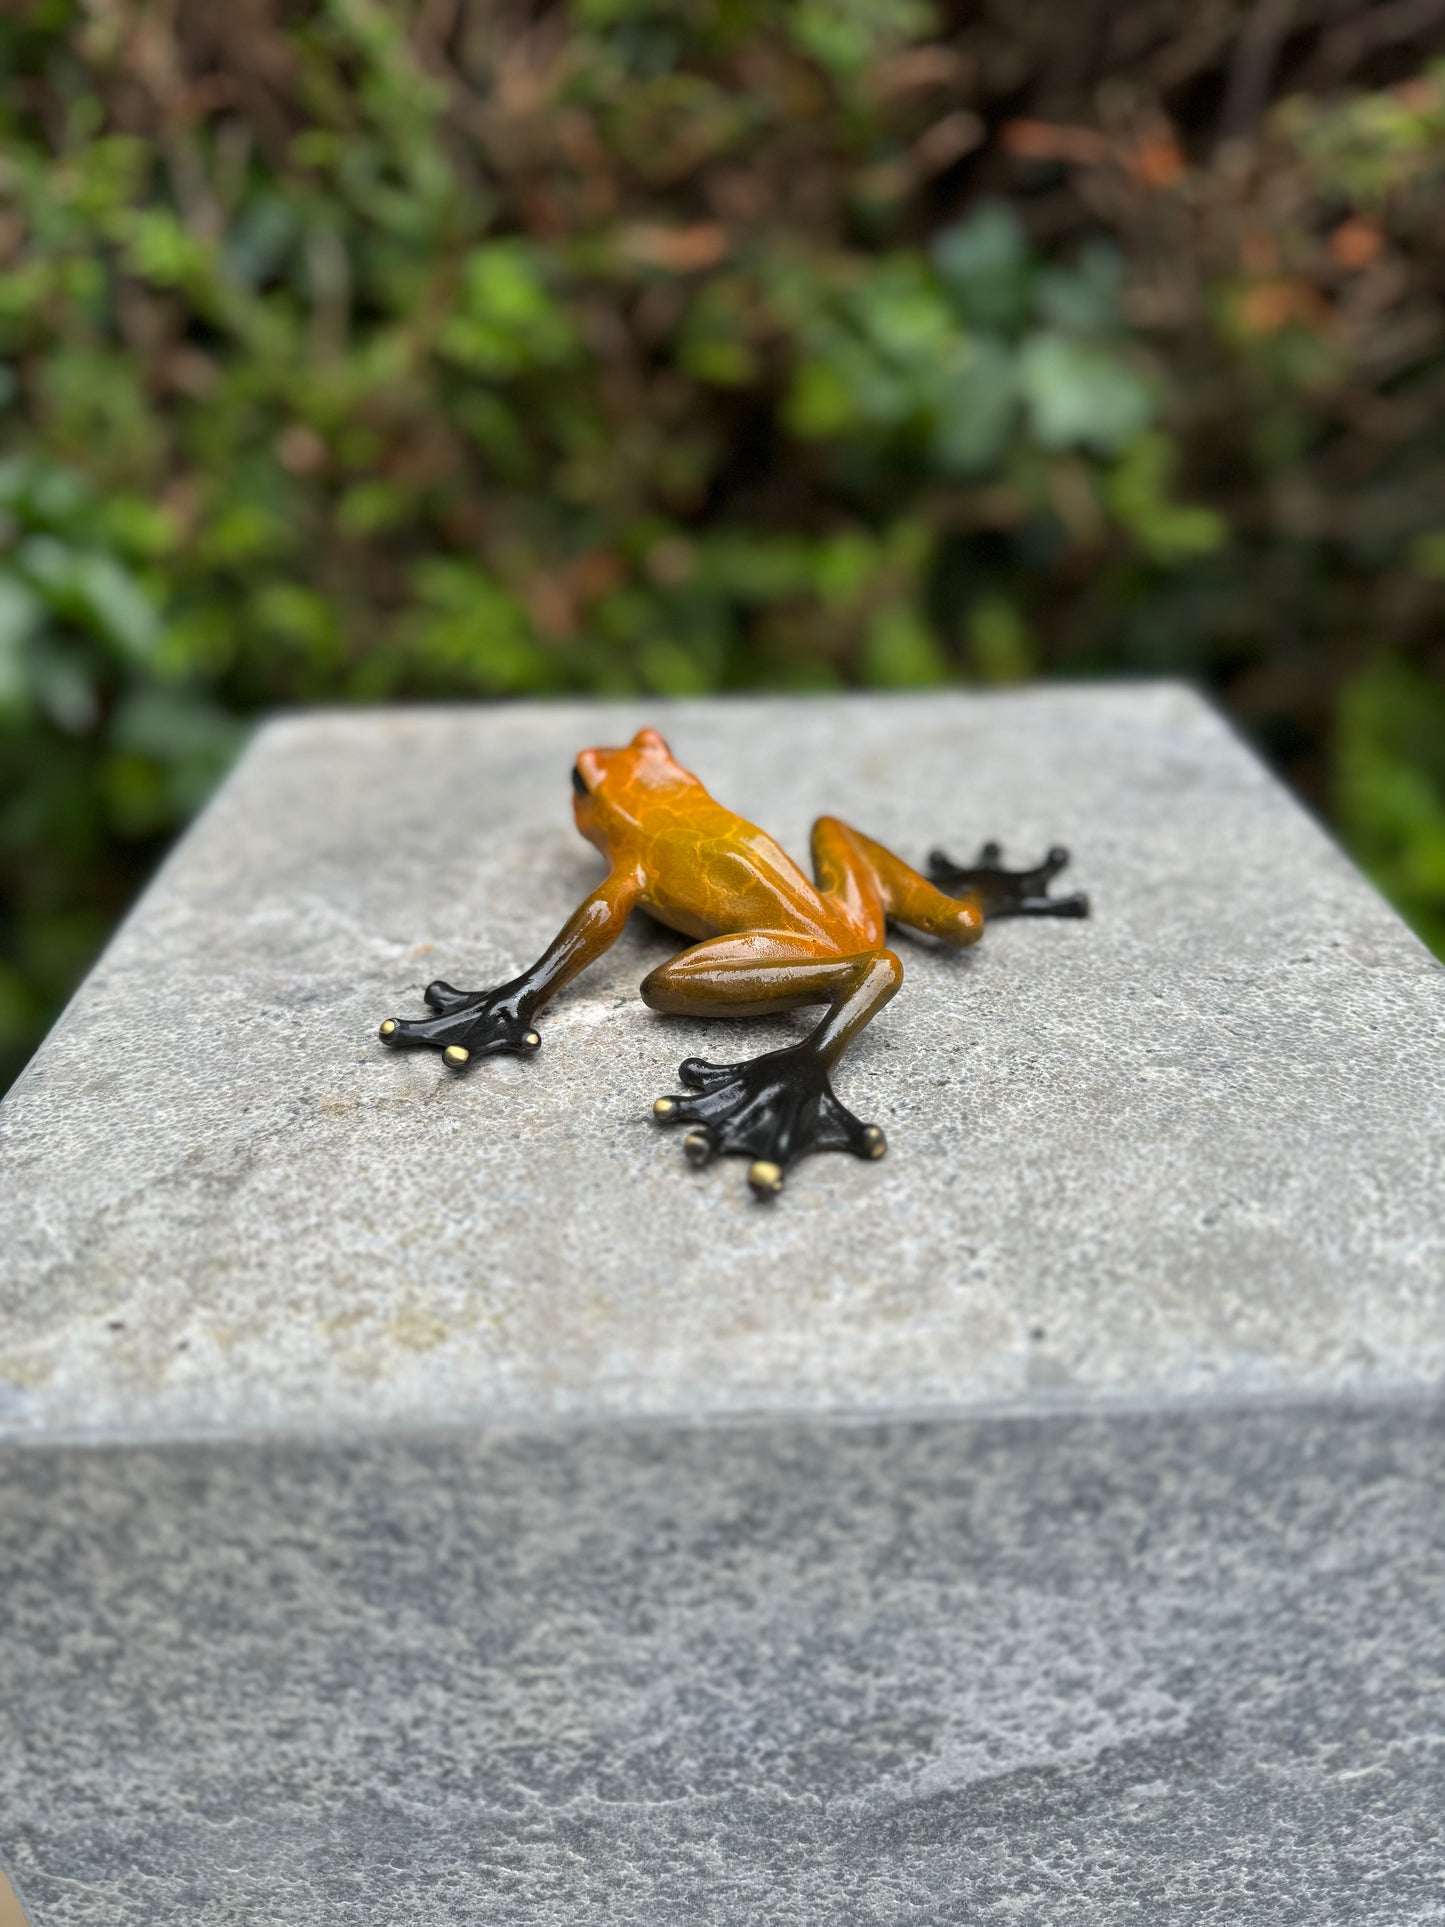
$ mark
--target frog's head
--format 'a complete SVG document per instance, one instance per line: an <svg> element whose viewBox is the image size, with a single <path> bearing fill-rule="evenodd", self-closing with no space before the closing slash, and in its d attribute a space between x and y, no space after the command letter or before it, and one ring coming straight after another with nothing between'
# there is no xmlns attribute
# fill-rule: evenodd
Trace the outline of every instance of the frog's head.
<svg viewBox="0 0 1445 1927"><path fill-rule="evenodd" d="M609 834L637 826L647 805L648 794L677 788L694 780L674 761L666 741L656 729L643 728L625 748L589 748L580 753L572 772L574 815L579 831L605 853L609 843Z"/></svg>

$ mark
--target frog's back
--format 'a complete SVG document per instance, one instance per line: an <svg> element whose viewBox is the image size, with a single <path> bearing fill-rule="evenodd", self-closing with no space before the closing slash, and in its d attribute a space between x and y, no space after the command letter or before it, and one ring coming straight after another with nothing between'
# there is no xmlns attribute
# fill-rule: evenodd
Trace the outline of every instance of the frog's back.
<svg viewBox="0 0 1445 1927"><path fill-rule="evenodd" d="M698 782L678 794L659 799L640 824L639 855L645 879L643 904L659 921L695 938L757 930L790 930L829 943L831 917L815 886L769 834L716 802Z"/></svg>
<svg viewBox="0 0 1445 1927"><path fill-rule="evenodd" d="M641 902L658 920L693 938L759 931L790 931L816 944L820 951L837 952L840 938L836 905L826 899L770 835L716 801L696 777L676 762L658 732L645 728L623 749L584 749L573 772L577 826L613 864L634 871L642 883Z"/></svg>

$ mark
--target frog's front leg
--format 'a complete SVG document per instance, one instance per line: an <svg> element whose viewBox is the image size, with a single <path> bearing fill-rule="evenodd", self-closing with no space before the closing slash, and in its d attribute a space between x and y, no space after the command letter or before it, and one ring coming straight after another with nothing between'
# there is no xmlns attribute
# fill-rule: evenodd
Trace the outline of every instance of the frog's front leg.
<svg viewBox="0 0 1445 1927"><path fill-rule="evenodd" d="M632 872L614 871L579 907L535 963L517 977L493 989L465 993L441 981L428 985L423 998L436 1015L425 1019L388 1018L380 1025L380 1039L391 1048L440 1048L448 1067L460 1070L475 1056L508 1053L530 1056L540 1045L540 1036L533 1027L534 1016L559 991L617 939L641 893L641 878Z"/></svg>
<svg viewBox="0 0 1445 1927"><path fill-rule="evenodd" d="M997 842L984 843L973 866L960 866L937 849L928 856L928 876L942 890L952 896L972 895L979 900L985 919L1022 915L1082 918L1089 915L1088 897L1080 891L1056 898L1049 894L1049 882L1069 863L1069 851L1059 846L1050 849L1042 864L1014 871L1001 867L1002 850Z"/></svg>
<svg viewBox="0 0 1445 1927"><path fill-rule="evenodd" d="M790 932L763 931L723 937L699 944L650 974L642 986L642 997L652 1008L672 1014L709 1017L765 1015L824 1002L830 1009L804 1041L741 1063L717 1064L690 1058L679 1069L685 1091L658 1099L653 1110L660 1122L691 1125L683 1145L692 1162L703 1165L720 1153L750 1157L749 1184L760 1199L777 1195L789 1165L813 1151L846 1150L864 1158L881 1158L887 1147L881 1128L856 1119L831 1090L829 1071L849 1042L894 993L902 979L902 963L885 949L842 956L819 954L816 946Z"/></svg>

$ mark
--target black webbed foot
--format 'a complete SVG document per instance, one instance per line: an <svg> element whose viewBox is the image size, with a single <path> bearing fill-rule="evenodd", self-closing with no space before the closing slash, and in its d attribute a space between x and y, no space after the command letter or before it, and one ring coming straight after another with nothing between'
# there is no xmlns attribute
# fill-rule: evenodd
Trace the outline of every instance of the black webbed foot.
<svg viewBox="0 0 1445 1927"><path fill-rule="evenodd" d="M393 1018L383 1021L378 1032L382 1042L393 1048L434 1048L442 1051L445 1063L453 1070L463 1069L473 1056L509 1053L526 1056L538 1050L541 1040L522 1001L510 987L489 991L462 992L438 980L427 986L423 999L437 1015L415 1020Z"/></svg>
<svg viewBox="0 0 1445 1927"><path fill-rule="evenodd" d="M490 994L485 992L467 992L458 990L441 980L435 980L427 985L423 993L423 999L430 1009L440 1014L446 1014L476 1002Z"/></svg>
<svg viewBox="0 0 1445 1927"><path fill-rule="evenodd" d="M860 1122L833 1093L824 1063L804 1042L739 1064L719 1065L695 1058L683 1062L678 1073L686 1092L657 1099L653 1113L660 1122L689 1124L683 1147L690 1161L701 1167L721 1153L751 1157L748 1182L759 1200L779 1194L787 1168L806 1154L827 1150L844 1150L871 1160L885 1155L886 1141L880 1126Z"/></svg>
<svg viewBox="0 0 1445 1927"><path fill-rule="evenodd" d="M991 841L983 845L973 866L959 866L938 849L930 853L927 864L928 878L948 895L959 896L970 892L980 898L986 919L1015 915L1054 916L1080 918L1090 915L1088 897L1080 892L1058 897L1049 896L1048 884L1069 862L1069 852L1060 846L1052 848L1042 863L1030 869L1010 870L1001 867L1001 846Z"/></svg>

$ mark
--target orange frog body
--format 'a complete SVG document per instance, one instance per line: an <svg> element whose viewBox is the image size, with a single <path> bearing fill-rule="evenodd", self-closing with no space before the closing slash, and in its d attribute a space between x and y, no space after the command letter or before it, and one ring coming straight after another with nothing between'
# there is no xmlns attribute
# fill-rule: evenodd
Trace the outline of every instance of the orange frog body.
<svg viewBox="0 0 1445 1927"><path fill-rule="evenodd" d="M1068 859L1058 848L1033 870L1005 871L996 844L985 845L975 866L961 867L935 851L927 878L836 817L821 817L812 829L812 882L770 836L716 802L696 778L677 764L659 733L644 728L626 748L584 750L572 773L576 825L607 861L609 871L531 968L498 988L467 993L437 981L424 991L431 1018L383 1022L380 1037L391 1047L438 1047L451 1070L462 1070L478 1055L534 1052L541 1042L532 1020L549 1000L614 942L636 906L695 942L645 978L640 995L655 1011L697 1017L753 1017L824 1004L824 1017L803 1041L736 1065L689 1059L679 1069L683 1093L657 1098L653 1112L661 1122L689 1124L684 1149L697 1165L722 1152L750 1157L749 1182L759 1198L777 1195L789 1165L812 1151L836 1149L875 1159L887 1149L882 1129L854 1118L831 1090L829 1070L849 1043L895 993L903 978L903 964L887 944L887 925L893 922L960 948L976 942L991 915L1087 915L1083 896L1050 897L1047 884Z"/></svg>

